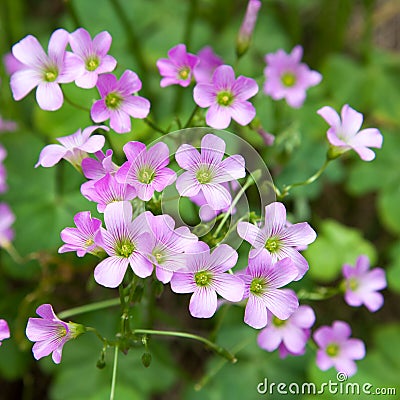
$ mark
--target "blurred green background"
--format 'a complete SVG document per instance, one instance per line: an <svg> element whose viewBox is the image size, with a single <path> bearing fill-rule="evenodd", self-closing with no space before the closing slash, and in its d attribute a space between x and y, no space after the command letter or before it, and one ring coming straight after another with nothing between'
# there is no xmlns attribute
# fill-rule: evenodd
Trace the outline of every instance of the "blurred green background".
<svg viewBox="0 0 400 400"><path fill-rule="evenodd" d="M231 129L249 141L263 156L277 186L308 178L323 164L327 146L325 136L327 125L315 112L327 104L338 110L347 103L365 115L364 126L379 128L384 136L384 144L373 163L364 163L354 154L349 154L329 166L324 176L312 185L294 190L285 201L293 222L308 220L318 233L318 238L305 253L311 270L295 288L311 288L315 285L334 285L339 282L342 263L353 263L359 254L368 254L373 266L384 267L388 280L384 307L373 315L364 308L349 308L340 296L321 302L310 303L317 313L316 327L340 319L351 323L354 336L366 341L367 357L358 363L359 371L350 382L370 383L375 387L397 387L397 399L400 394L400 177L399 160L400 136L400 1L393 0L265 0L262 5L251 48L237 66L236 73L252 77L262 86L265 54L282 48L289 52L297 43L304 47L304 61L324 75L321 84L309 90L305 105L299 110L290 109L284 102L274 102L260 92L253 101L263 128L277 135L274 147L268 148L254 131L234 125ZM12 100L6 72L1 66L0 113L3 118L17 121L19 127L16 132L1 134L0 141L7 150L8 191L0 199L9 203L16 215L14 245L26 261L18 264L5 251L0 251L0 317L9 321L13 336L0 347L0 399L101 400L109 397L113 354L107 354L106 368L100 371L95 366L102 346L90 333L65 346L62 363L56 367L48 357L36 363L24 334L26 322L39 304L50 301L56 311L116 296L116 291L95 285L92 274L97 261L92 255L79 260L74 254L57 255L61 243L59 231L73 224L73 214L83 210L95 210L94 205L82 197L78 189L83 180L69 164L63 162L52 169L33 168L44 145L90 124L89 116L66 104L57 113L39 110L32 94L17 104ZM235 41L247 4L245 0L63 0L1 0L0 5L0 54L7 54L13 44L28 34L37 36L46 49L52 30L62 27L71 32L81 25L94 35L106 29L114 37L110 52L118 61L117 76L128 68L138 73L143 83L142 94L152 102L151 115L162 126L167 127L176 116L186 121L194 106L191 90L178 87L160 88L156 60L165 56L170 48L183 41L194 54L207 44L229 64L235 62ZM134 311L134 320L148 322L156 328L176 328L208 336L216 326L215 336L218 343L237 352L238 364L230 365L193 341L152 338L149 346L154 359L147 370L141 363L142 349L132 349L127 356L121 356L116 394L117 399L273 399L287 396L257 394L257 384L266 379L276 382L325 382L336 377L336 371L320 372L315 365L315 350L309 348L304 356L281 359L258 348L255 340L257 332L243 323L243 310L232 307L219 325L219 315L208 321L190 319L187 309L188 297L173 295L167 287L153 305L146 302ZM104 335L114 335L119 317L117 308L73 318L77 322L98 327ZM123 144L130 140L141 140L149 144L157 135L137 119L130 134L110 136L121 160ZM90 105L98 91L77 89L71 84L64 89L76 101ZM289 397L332 399L332 394ZM359 395L357 399L375 397Z"/></svg>

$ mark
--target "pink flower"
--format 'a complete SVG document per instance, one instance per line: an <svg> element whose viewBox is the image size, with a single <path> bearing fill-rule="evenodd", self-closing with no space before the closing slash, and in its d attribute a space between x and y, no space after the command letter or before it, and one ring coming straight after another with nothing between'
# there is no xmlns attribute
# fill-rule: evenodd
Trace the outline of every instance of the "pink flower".
<svg viewBox="0 0 400 400"><path fill-rule="evenodd" d="M3 319L0 319L0 347L1 345L3 340L10 338L10 330L7 321Z"/></svg>
<svg viewBox="0 0 400 400"><path fill-rule="evenodd" d="M201 141L201 153L191 145L184 144L179 147L175 155L175 159L180 167L187 170L178 177L176 184L177 189L180 195L190 197L196 196L200 191L203 193L208 205L214 210L220 210L230 206L232 200L229 191L221 184L245 177L245 159L240 155L234 155L222 160L225 153L225 142L214 134L206 134Z"/></svg>
<svg viewBox="0 0 400 400"><path fill-rule="evenodd" d="M16 59L11 52L9 52L3 56L3 64L4 62L5 69L8 75L11 75L18 70L21 69L25 68L25 65Z"/></svg>
<svg viewBox="0 0 400 400"><path fill-rule="evenodd" d="M46 356L52 353L52 359L57 364L61 363L62 352L64 344L68 341L75 338L85 332L85 327L71 322L67 323L59 319L55 314L51 305L49 304L43 304L37 308L36 313L42 318L29 318L26 330L26 335L30 341L36 342L32 348L33 354L36 360Z"/></svg>
<svg viewBox="0 0 400 400"><path fill-rule="evenodd" d="M363 115L346 104L342 107L341 114L341 118L333 108L326 106L316 112L323 117L330 126L327 132L327 136L328 140L334 149L334 153L338 155L351 149L357 152L361 159L365 161L372 161L375 157L375 153L368 147L381 148L383 140L383 137L379 130L375 128L360 129L363 122Z"/></svg>
<svg viewBox="0 0 400 400"><path fill-rule="evenodd" d="M14 238L14 232L11 227L15 220L15 217L8 204L4 203L0 203L0 247L7 247Z"/></svg>
<svg viewBox="0 0 400 400"><path fill-rule="evenodd" d="M342 321L334 321L332 327L326 326L322 326L315 331L313 337L316 343L319 347L316 361L317 365L320 369L325 371L333 366L339 372L345 373L348 377L354 375L357 369L357 367L354 361L365 357L365 347L363 342L359 339L350 338L351 333L351 329L349 325Z"/></svg>
<svg viewBox="0 0 400 400"><path fill-rule="evenodd" d="M110 72L115 69L117 62L113 57L107 54L111 46L112 38L108 32L104 31L95 36L92 40L90 35L87 30L80 28L70 34L69 40L72 51L80 58L84 66L84 71L82 75L76 77L75 82L78 87L85 88L92 88L96 85L99 74Z"/></svg>
<svg viewBox="0 0 400 400"><path fill-rule="evenodd" d="M219 56L215 54L213 50L210 46L206 46L198 52L199 63L195 66L193 72L195 79L197 83L210 83L212 79L212 76L216 68L224 64L223 60Z"/></svg>
<svg viewBox="0 0 400 400"><path fill-rule="evenodd" d="M105 140L104 136L100 135L90 136L95 130L100 129L108 130L108 127L104 126L90 126L81 131L81 129L71 135L63 137L57 138L61 145L56 144L52 144L44 147L39 155L39 159L35 166L35 168L40 165L44 167L51 167L58 163L63 158L70 162L73 166L80 167L82 160L87 157L87 153L94 153L100 150L104 146Z"/></svg>
<svg viewBox="0 0 400 400"><path fill-rule="evenodd" d="M189 309L192 316L199 318L211 318L217 310L217 293L228 301L237 302L242 299L244 287L243 282L239 277L227 273L227 271L235 266L238 256L235 250L226 244L220 244L211 254L207 245L204 244L204 250L188 255L186 263L186 270L175 272L171 280L171 289L176 293L193 293L190 300Z"/></svg>
<svg viewBox="0 0 400 400"><path fill-rule="evenodd" d="M302 106L306 97L306 91L308 88L319 84L322 79L322 75L316 71L310 70L306 64L300 62L303 54L303 48L299 45L294 47L290 54L285 53L281 48L275 53L267 54L265 58L267 66L264 70L266 81L264 85L264 90L265 94L270 95L274 100L285 99L290 106L294 108L298 108Z"/></svg>
<svg viewBox="0 0 400 400"><path fill-rule="evenodd" d="M209 108L206 114L206 123L210 126L216 129L224 129L228 127L232 118L238 123L243 126L249 124L256 114L254 106L247 100L258 92L258 86L255 80L240 75L236 80L234 71L232 67L227 65L217 67L212 77L212 82L208 83L199 83L195 86L193 94L194 100L198 106L205 108Z"/></svg>
<svg viewBox="0 0 400 400"><path fill-rule="evenodd" d="M39 105L43 110L53 111L59 109L63 103L63 94L59 84L72 82L83 73L83 65L79 57L69 52L65 51L69 37L69 33L63 29L58 29L51 36L48 47L48 56L44 51L37 39L30 34L13 46L12 51L13 55L24 67L19 66L16 71L12 74L10 83L14 99L18 101L25 97L31 90L37 87L36 94L36 98Z"/></svg>
<svg viewBox="0 0 400 400"><path fill-rule="evenodd" d="M12 132L16 130L17 128L17 124L15 121L9 120L7 120L3 119L0 115L0 133L5 132Z"/></svg>
<svg viewBox="0 0 400 400"><path fill-rule="evenodd" d="M116 178L119 183L132 185L137 191L137 196L144 201L149 201L153 195L154 191L161 192L164 188L173 183L176 179L176 173L171 169L166 166L169 164L169 150L167 144L160 142L155 144L146 151L146 145L140 142L133 141L126 144L123 149L127 157L128 161L122 165L116 174Z"/></svg>
<svg viewBox="0 0 400 400"><path fill-rule="evenodd" d="M281 289L281 287L287 285L295 279L297 275L297 270L291 260L287 258L274 263L272 257L266 252L262 252L253 258L249 258L248 266L243 273L237 274L245 282L245 289L244 298L248 298L245 310L244 322L254 328L259 329L267 326L267 310L280 319L285 320L290 317L299 306L297 296L292 290L286 289Z"/></svg>
<svg viewBox="0 0 400 400"><path fill-rule="evenodd" d="M198 57L194 54L188 53L184 44L179 44L168 51L168 58L162 58L157 61L157 66L162 77L160 84L161 87L164 87L177 84L183 87L189 86L193 74L193 70L199 61Z"/></svg>
<svg viewBox="0 0 400 400"><path fill-rule="evenodd" d="M381 308L384 302L383 295L377 291L386 288L387 284L384 270L380 268L376 268L369 270L370 265L368 257L364 255L360 255L357 259L354 267L348 264L343 265L342 271L344 278L345 295L344 297L347 304L354 307L358 307L364 304L370 312L374 312Z"/></svg>
<svg viewBox="0 0 400 400"><path fill-rule="evenodd" d="M260 347L270 352L275 351L278 347L281 358L284 358L287 354L296 355L300 355L304 354L306 344L310 336L310 329L315 321L315 314L312 308L306 305L301 305L287 320L282 320L272 315L272 313L268 311L267 320L268 320L267 327L265 328L259 333L257 341Z"/></svg>
<svg viewBox="0 0 400 400"><path fill-rule="evenodd" d="M150 108L150 102L146 99L135 94L141 89L142 84L136 73L127 69L118 81L113 74L104 74L99 76L97 82L97 86L101 99L96 101L91 108L91 117L95 123L106 121L110 118L110 125L113 130L118 133L123 133L130 132L131 128L131 122L130 117L138 118L142 119L148 116Z"/></svg>

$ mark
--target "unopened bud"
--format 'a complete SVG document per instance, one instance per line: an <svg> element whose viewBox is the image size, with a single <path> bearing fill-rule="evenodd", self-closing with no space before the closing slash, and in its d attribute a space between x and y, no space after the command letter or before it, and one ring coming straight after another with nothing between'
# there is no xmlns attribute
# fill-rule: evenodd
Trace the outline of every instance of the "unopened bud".
<svg viewBox="0 0 400 400"><path fill-rule="evenodd" d="M145 352L145 354L144 352L141 358L142 362L142 363L145 368L148 368L150 366L152 358L151 354L149 352Z"/></svg>

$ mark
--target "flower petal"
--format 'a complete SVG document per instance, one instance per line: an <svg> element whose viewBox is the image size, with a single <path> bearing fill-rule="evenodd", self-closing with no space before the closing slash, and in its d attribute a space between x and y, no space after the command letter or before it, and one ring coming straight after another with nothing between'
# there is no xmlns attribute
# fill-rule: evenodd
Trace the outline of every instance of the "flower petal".
<svg viewBox="0 0 400 400"><path fill-rule="evenodd" d="M227 273L221 274L214 274L212 285L218 294L227 300L233 302L237 302L242 300L244 292L244 282L237 276L231 275Z"/></svg>
<svg viewBox="0 0 400 400"><path fill-rule="evenodd" d="M39 107L44 110L53 111L58 110L62 106L64 99L62 91L60 87L57 83L53 82L43 82L38 85L36 93L36 97Z"/></svg>
<svg viewBox="0 0 400 400"><path fill-rule="evenodd" d="M198 318L211 318L216 311L217 307L217 295L215 291L207 287L197 287L190 299L189 310L192 316Z"/></svg>
<svg viewBox="0 0 400 400"><path fill-rule="evenodd" d="M252 327L256 329L261 329L267 325L267 310L265 305L261 298L253 295L250 295L245 309L244 322Z"/></svg>
<svg viewBox="0 0 400 400"><path fill-rule="evenodd" d="M106 287L113 288L118 287L121 283L123 279L128 266L128 259L116 256L112 256L105 259L99 263L96 267L94 271L94 277L97 283L101 285Z"/></svg>

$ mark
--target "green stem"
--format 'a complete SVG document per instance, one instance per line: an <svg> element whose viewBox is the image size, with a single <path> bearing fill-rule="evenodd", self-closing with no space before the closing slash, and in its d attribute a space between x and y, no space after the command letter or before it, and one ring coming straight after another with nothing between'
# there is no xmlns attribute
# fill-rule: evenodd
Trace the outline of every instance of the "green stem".
<svg viewBox="0 0 400 400"><path fill-rule="evenodd" d="M325 170L328 165L332 160L327 158L324 163L318 171L306 180L304 181L294 183L284 187L282 191L279 191L279 189L275 188L275 191L277 195L277 199L280 201L281 200L288 195L290 191L293 187L304 186L308 185L312 183L321 176L321 175Z"/></svg>
<svg viewBox="0 0 400 400"><path fill-rule="evenodd" d="M238 202L243 194L244 194L248 187L255 183L254 177L250 176L245 183L234 199L231 205L225 214L216 230L213 235L214 238L217 237L229 216L232 212Z"/></svg>
<svg viewBox="0 0 400 400"><path fill-rule="evenodd" d="M221 347L207 339L203 337L197 335L184 332L170 331L166 331L143 329L135 329L132 334L143 334L168 336L181 337L196 340L201 342L205 344L218 354L233 363L236 363L237 361L236 357L227 350L225 348Z"/></svg>
<svg viewBox="0 0 400 400"><path fill-rule="evenodd" d="M113 298L115 299L111 299L98 302L77 307L66 310L59 313L58 316L61 319L69 318L69 317L86 313L110 307L117 306L121 303L119 298Z"/></svg>
<svg viewBox="0 0 400 400"><path fill-rule="evenodd" d="M191 114L188 120L184 126L184 128L188 128L190 125L196 113L199 108L197 105L196 105Z"/></svg>
<svg viewBox="0 0 400 400"><path fill-rule="evenodd" d="M301 300L317 300L315 301L328 299L335 296L336 295L340 292L340 288L336 287L335 288L323 287L319 287L313 292L309 292L303 289L301 290L297 293L297 297Z"/></svg>
<svg viewBox="0 0 400 400"><path fill-rule="evenodd" d="M118 362L118 358L119 348L117 344L115 347L114 360L112 378L111 389L110 396L110 400L114 400L116 383L117 370Z"/></svg>
<svg viewBox="0 0 400 400"><path fill-rule="evenodd" d="M150 127L156 131L162 134L163 135L167 134L168 132L159 127L152 121L148 118L144 118L143 121Z"/></svg>
<svg viewBox="0 0 400 400"><path fill-rule="evenodd" d="M90 109L87 108L78 104L73 101L68 97L63 89L62 90L63 94L66 101L68 103L72 106L78 109L86 112L90 114Z"/></svg>

